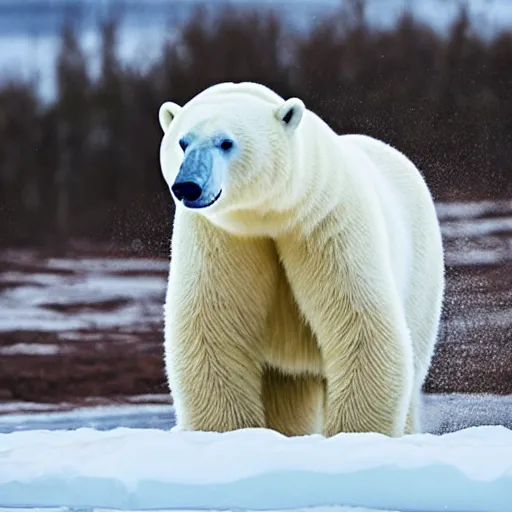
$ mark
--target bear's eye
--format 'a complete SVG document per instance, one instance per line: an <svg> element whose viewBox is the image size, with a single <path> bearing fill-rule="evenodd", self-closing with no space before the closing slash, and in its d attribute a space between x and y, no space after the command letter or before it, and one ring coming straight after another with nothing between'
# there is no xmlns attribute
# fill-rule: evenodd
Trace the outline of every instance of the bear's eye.
<svg viewBox="0 0 512 512"><path fill-rule="evenodd" d="M180 139L179 142L179 144L182 150L185 151L188 146L188 142L184 139Z"/></svg>
<svg viewBox="0 0 512 512"><path fill-rule="evenodd" d="M227 152L228 151L232 149L233 145L233 141L232 141L228 139L223 139L219 146L222 150Z"/></svg>

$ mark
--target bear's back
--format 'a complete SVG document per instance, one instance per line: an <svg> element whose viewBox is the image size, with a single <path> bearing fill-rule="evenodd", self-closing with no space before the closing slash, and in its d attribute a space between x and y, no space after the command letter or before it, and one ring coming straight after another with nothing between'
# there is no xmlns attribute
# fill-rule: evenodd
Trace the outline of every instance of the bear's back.
<svg viewBox="0 0 512 512"><path fill-rule="evenodd" d="M284 100L282 97L270 89L263 85L251 82L241 82L239 83L228 82L216 84L206 89L197 95L188 102L187 105L191 105L199 101L214 99L215 96L219 96L219 101L222 96L227 96L234 94L246 95L263 100L276 105L280 105Z"/></svg>

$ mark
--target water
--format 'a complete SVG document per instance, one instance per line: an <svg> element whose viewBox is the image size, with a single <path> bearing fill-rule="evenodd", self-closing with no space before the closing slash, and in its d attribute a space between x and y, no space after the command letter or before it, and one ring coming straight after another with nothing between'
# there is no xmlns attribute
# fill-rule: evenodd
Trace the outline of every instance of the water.
<svg viewBox="0 0 512 512"><path fill-rule="evenodd" d="M8 433L16 431L39 430L73 430L86 427L104 431L120 427L133 428L150 428L168 430L174 426L176 420L173 406L166 404L141 404L139 405L124 405L76 408L65 412L44 412L0 415L0 433ZM489 425L501 425L512 430L512 396L448 394L424 395L422 410L422 429L427 432L441 434L456 431L474 426Z"/></svg>

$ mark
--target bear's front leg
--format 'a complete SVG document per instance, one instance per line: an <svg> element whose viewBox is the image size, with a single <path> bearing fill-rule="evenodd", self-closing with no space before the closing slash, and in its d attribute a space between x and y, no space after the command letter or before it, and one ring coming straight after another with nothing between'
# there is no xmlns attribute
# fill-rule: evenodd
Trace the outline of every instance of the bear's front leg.
<svg viewBox="0 0 512 512"><path fill-rule="evenodd" d="M177 208L174 224L169 279L165 308L165 359L168 381L174 402L178 425L181 430L226 431L244 428L265 426L265 417L262 399L262 338L276 286L277 270L277 257L274 243L268 239L242 238L233 236L217 227L198 214Z"/></svg>
<svg viewBox="0 0 512 512"><path fill-rule="evenodd" d="M393 282L391 271L384 256L370 251L353 251L341 236L332 235L313 240L287 239L277 245L297 302L315 334L322 353L327 384L327 396L324 423L324 435L331 436L341 432L376 432L392 436L404 435L407 412L411 396L413 369L412 347L402 307Z"/></svg>

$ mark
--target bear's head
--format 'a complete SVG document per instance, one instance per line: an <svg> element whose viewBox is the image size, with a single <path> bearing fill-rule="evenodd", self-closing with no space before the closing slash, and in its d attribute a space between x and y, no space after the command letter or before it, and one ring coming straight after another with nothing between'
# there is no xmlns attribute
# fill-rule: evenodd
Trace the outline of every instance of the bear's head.
<svg viewBox="0 0 512 512"><path fill-rule="evenodd" d="M291 171L297 152L298 132L305 109L304 103L298 98L285 100L264 86L248 82L238 84L226 83L213 86L199 94L182 107L172 102L165 102L159 109L159 122L164 133L160 150L160 160L162 172L176 203L186 208L195 210L207 216L221 212L258 208L266 204L278 204L283 201L291 179Z"/></svg>

